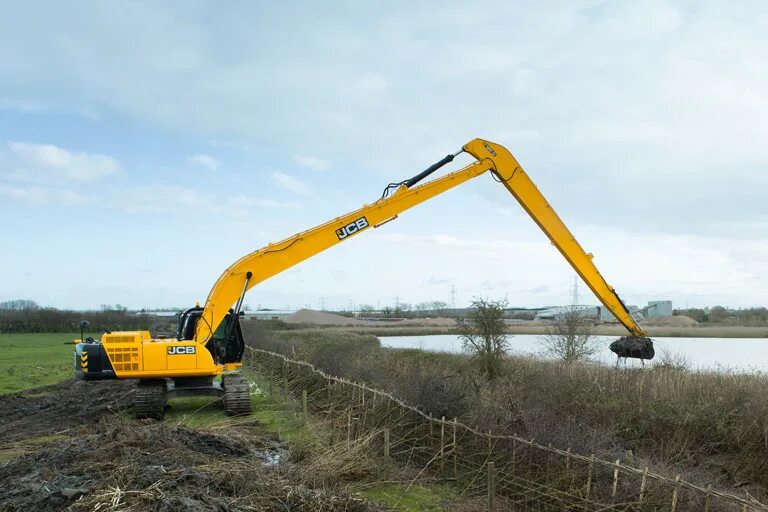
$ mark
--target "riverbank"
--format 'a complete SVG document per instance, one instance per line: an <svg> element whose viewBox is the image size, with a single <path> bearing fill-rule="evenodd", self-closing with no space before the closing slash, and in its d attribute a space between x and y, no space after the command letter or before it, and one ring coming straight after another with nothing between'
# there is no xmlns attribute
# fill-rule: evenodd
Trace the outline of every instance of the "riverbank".
<svg viewBox="0 0 768 512"><path fill-rule="evenodd" d="M438 417L455 417L482 430L503 434L515 434L587 455L593 453L609 460L630 457L638 464L647 464L672 476L681 472L694 481L713 484L742 493L746 487L752 495L763 495L768 484L768 444L768 379L761 375L682 371L673 367L619 370L599 365L565 365L532 357L510 356L504 359L501 378L488 383L467 356L407 349L384 349L372 333L338 329L308 329L274 332L263 331L246 326L246 337L255 345L306 360L329 373L380 387Z"/></svg>

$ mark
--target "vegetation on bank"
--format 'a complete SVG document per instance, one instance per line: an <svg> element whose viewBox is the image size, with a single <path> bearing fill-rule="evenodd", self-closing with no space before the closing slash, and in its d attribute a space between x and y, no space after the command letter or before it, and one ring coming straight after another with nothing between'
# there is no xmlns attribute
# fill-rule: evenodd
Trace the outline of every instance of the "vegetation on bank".
<svg viewBox="0 0 768 512"><path fill-rule="evenodd" d="M461 355L405 350L382 349L376 336L332 329L269 332L250 322L245 328L249 343L308 361L330 373L377 386L437 416L458 417L462 421L496 433L513 433L574 451L613 459L631 457L637 465L650 464L659 471L682 472L688 480L710 482L732 488L738 484L768 485L768 380L764 375L688 372L673 364L643 369L616 369L590 364L564 364L525 357L504 356L498 378L488 381L470 358Z"/></svg>

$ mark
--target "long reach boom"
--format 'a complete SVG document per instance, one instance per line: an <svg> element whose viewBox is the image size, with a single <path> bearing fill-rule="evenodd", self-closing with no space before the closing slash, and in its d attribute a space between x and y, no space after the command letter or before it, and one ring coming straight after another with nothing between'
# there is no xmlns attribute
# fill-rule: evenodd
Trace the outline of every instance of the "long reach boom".
<svg viewBox="0 0 768 512"><path fill-rule="evenodd" d="M250 415L252 405L248 380L240 371L245 350L245 342L239 320L245 294L253 286L311 257L364 231L377 228L394 219L402 212L489 171L512 194L599 299L627 329L630 335L613 342L609 348L621 357L652 359L654 352L652 340L647 338L613 288L606 282L593 263L591 254L586 253L513 156L502 146L480 139L473 139L458 152L447 156L412 178L387 185L380 199L357 210L248 254L226 269L214 285L203 308L197 306L180 313L176 337L153 338L148 331L105 332L99 341L92 338L80 339L74 348L74 374L82 380L139 379L133 401L136 417L163 418L169 398L184 396L218 396L227 413L237 415ZM477 162L438 178L419 183L463 152L473 155Z"/></svg>
<svg viewBox="0 0 768 512"><path fill-rule="evenodd" d="M632 337L645 337L646 333L639 326L612 286L607 283L592 261L593 255L584 250L511 153L503 146L481 139L474 139L463 146L462 150L441 160L413 178L389 185L380 199L359 209L255 251L238 260L221 275L210 292L197 325L194 338L198 344L206 345L233 306L235 313L239 312L246 292L255 285L305 260L370 228L376 228L394 219L402 212L434 197L488 171L510 192L551 241L595 295L629 332ZM472 155L477 161L461 169L420 185L418 183L444 165L450 162L462 151Z"/></svg>

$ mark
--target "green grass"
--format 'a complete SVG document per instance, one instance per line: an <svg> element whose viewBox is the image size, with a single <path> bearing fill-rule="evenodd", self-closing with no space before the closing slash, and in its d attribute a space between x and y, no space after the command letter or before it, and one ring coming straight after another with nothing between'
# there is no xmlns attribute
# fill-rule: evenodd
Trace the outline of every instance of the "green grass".
<svg viewBox="0 0 768 512"><path fill-rule="evenodd" d="M79 338L79 333L73 334L51 333L37 333L33 334L0 334L0 394L10 393L55 383L73 376L73 355L74 345L70 343L73 339Z"/></svg>
<svg viewBox="0 0 768 512"><path fill-rule="evenodd" d="M433 512L443 511L448 503L456 498L456 491L448 486L435 485L429 486L400 484L392 483L382 483L361 490L360 493L372 501L383 504L389 509L404 512L418 511Z"/></svg>
<svg viewBox="0 0 768 512"><path fill-rule="evenodd" d="M269 394L266 386L261 386L258 382L251 397L253 411L251 418L257 420L266 431L274 433L287 442L306 442L311 435L300 412L300 403L292 399L286 399L276 393ZM170 409L166 412L165 421L180 424L192 428L204 427L238 420L227 415L219 399L214 397L192 397L169 400ZM245 371L245 375L251 380L255 380L255 375Z"/></svg>
<svg viewBox="0 0 768 512"><path fill-rule="evenodd" d="M201 397L192 397L172 399L167 402L170 406L165 417L165 421L182 425L192 428L197 428L209 426L228 421L230 417L226 413L219 399L214 397ZM128 412L132 415L132 410Z"/></svg>

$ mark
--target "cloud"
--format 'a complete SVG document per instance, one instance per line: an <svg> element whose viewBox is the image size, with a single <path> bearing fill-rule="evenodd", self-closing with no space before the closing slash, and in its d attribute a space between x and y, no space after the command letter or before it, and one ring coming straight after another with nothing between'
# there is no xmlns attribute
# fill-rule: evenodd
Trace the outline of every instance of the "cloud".
<svg viewBox="0 0 768 512"><path fill-rule="evenodd" d="M277 185L296 194L308 196L313 194L314 192L310 185L297 177L285 173L274 171L276 172L272 172L272 178Z"/></svg>
<svg viewBox="0 0 768 512"><path fill-rule="evenodd" d="M56 177L74 181L89 182L115 173L121 168L114 158L103 154L80 152L73 152L51 144L37 144L11 141L8 146L12 160L11 166L17 170L17 177L26 177L39 181L46 181Z"/></svg>
<svg viewBox="0 0 768 512"><path fill-rule="evenodd" d="M198 154L194 155L187 156L187 160L198 165L208 168L210 170L214 171L218 170L219 166L219 161L213 157L209 155L203 154Z"/></svg>
<svg viewBox="0 0 768 512"><path fill-rule="evenodd" d="M320 158L310 156L294 155L293 158L294 162L298 165L315 171L319 171L328 170L331 166L331 162L328 160Z"/></svg>
<svg viewBox="0 0 768 512"><path fill-rule="evenodd" d="M58 206L69 207L87 205L90 209L115 210L132 214L169 214L188 215L192 213L221 214L229 216L247 217L256 210L267 209L293 209L301 207L298 203L240 195L223 197L206 191L178 185L133 186L100 190L97 200L69 189L42 185L28 185L24 186L0 184L0 195L36 206Z"/></svg>
<svg viewBox="0 0 768 512"><path fill-rule="evenodd" d="M67 189L55 189L39 186L10 186L0 184L0 195L4 195L24 202L39 206L51 204L56 204L64 206L74 206L86 204L86 198L77 192Z"/></svg>

